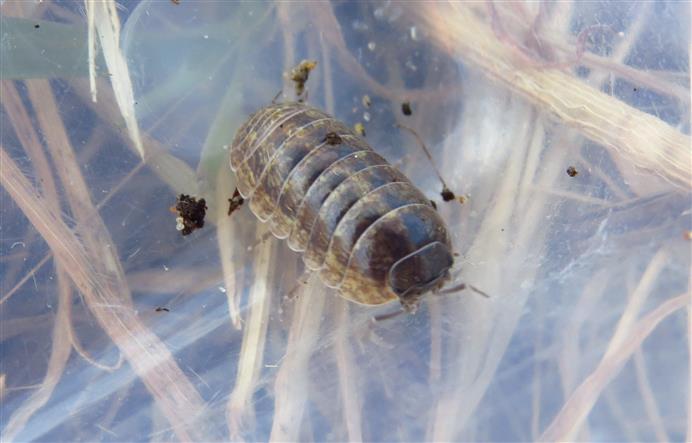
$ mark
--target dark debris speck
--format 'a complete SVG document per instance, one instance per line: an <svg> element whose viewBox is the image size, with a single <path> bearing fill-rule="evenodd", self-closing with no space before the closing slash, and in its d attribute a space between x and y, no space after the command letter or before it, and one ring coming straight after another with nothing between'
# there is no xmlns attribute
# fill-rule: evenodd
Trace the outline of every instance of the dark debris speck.
<svg viewBox="0 0 692 443"><path fill-rule="evenodd" d="M178 213L180 219L182 219L182 227L181 231L184 236L188 235L195 230L203 227L207 208L206 203L204 199L198 199L181 193L177 200L175 208Z"/></svg>
<svg viewBox="0 0 692 443"><path fill-rule="evenodd" d="M324 142L328 145L337 145L342 143L342 140L340 136L335 132L330 132L325 135L325 137L323 141Z"/></svg>
<svg viewBox="0 0 692 443"><path fill-rule="evenodd" d="M304 95L305 89L305 84L308 80L311 71L317 66L317 62L314 60L303 60L295 67L289 72L289 77L294 83L296 96L300 97Z"/></svg>
<svg viewBox="0 0 692 443"><path fill-rule="evenodd" d="M244 203L244 199L243 198L240 194L237 188L236 189L232 197L233 198L228 199L229 203L228 213L227 213L229 216L236 210Z"/></svg>
<svg viewBox="0 0 692 443"><path fill-rule="evenodd" d="M454 200L456 197L454 193L448 188L444 187L440 194L443 200L443 201L448 202Z"/></svg>

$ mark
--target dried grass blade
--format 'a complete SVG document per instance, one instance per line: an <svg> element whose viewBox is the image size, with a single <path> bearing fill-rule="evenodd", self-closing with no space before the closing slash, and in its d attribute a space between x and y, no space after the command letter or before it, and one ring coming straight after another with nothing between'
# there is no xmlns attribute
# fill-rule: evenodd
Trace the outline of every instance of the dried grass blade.
<svg viewBox="0 0 692 443"><path fill-rule="evenodd" d="M685 293L672 298L661 304L633 325L626 337L621 340L617 348L612 350L600 363L597 367L573 393L567 400L558 414L537 441L570 441L577 430L588 414L603 390L621 369L624 364L658 325L663 320L678 310L690 305L690 294Z"/></svg>
<svg viewBox="0 0 692 443"><path fill-rule="evenodd" d="M349 325L349 304L346 300L339 298L333 307L337 318L337 334L334 349L336 356L339 386L341 394L343 419L345 421L348 434L348 441L353 442L363 441L360 387L356 381L357 367L354 359L352 347L349 339L351 335Z"/></svg>
<svg viewBox="0 0 692 443"><path fill-rule="evenodd" d="M111 309L106 306L122 306L126 308L131 304L126 285L118 283L117 279L103 277L104 275L113 276L102 270L95 270L93 264L99 261L86 251L82 242L56 215L47 209L48 205L32 186L2 146L0 146L0 182L25 215L46 241L53 252L55 259L62 265L84 297L87 304L99 323L124 354L171 424L178 438L182 440L203 440L209 438L210 427L199 425L204 419L204 403L195 389L176 364L170 352L160 340L143 325L132 309Z"/></svg>
<svg viewBox="0 0 692 443"><path fill-rule="evenodd" d="M240 330L242 326L240 312L240 292L236 284L236 266L233 259L233 254L236 248L232 247L237 240L238 233L234 221L233 213L229 216L224 210L216 210L217 222L217 240L225 287L231 323L235 329ZM235 181L229 168L226 167L219 170L217 177L216 196L216 208L222 208L228 204L228 198L231 194L224 191L235 189Z"/></svg>
<svg viewBox="0 0 692 443"><path fill-rule="evenodd" d="M271 242L257 249L258 253L254 259L255 266L254 276L248 299L250 313L244 331L235 386L229 398L226 409L227 421L231 439L236 440L242 440L243 432L254 419L254 411L252 407L252 399L261 370L266 340L266 336L271 299L271 293L267 285L274 270L272 266L275 245ZM262 237L267 229L260 229L257 233L258 242Z"/></svg>
<svg viewBox="0 0 692 443"><path fill-rule="evenodd" d="M135 113L133 88L127 64L119 45L120 39L120 22L114 0L85 0L85 4L89 21L90 86L92 99L96 99L95 70L92 74L92 67L95 63L94 33L98 34L100 43L117 103L128 130L129 135L141 158L145 159L145 153Z"/></svg>
<svg viewBox="0 0 692 443"><path fill-rule="evenodd" d="M276 392L274 417L270 437L270 441L299 441L309 386L309 376L308 363L317 342L320 324L322 318L325 299L323 292L324 288L317 275L312 274L307 286L302 287L297 299L284 358L277 375L274 387Z"/></svg>
<svg viewBox="0 0 692 443"><path fill-rule="evenodd" d="M482 70L486 75L526 98L540 109L547 111L595 142L630 160L632 165L664 178L680 190L687 192L692 181L692 170L689 159L690 137L673 128L661 120L600 91L580 80L559 70L530 64L520 57L512 46L502 42L487 24L472 11L470 5L456 3L449 5L437 4L433 7L413 11L438 46Z"/></svg>
<svg viewBox="0 0 692 443"><path fill-rule="evenodd" d="M58 307L53 330L52 348L45 377L39 388L10 416L0 437L0 441L13 441L22 430L33 414L46 404L63 373L71 352L71 343L67 332L70 328L71 293L72 289L64 269L58 265L57 269L58 291Z"/></svg>

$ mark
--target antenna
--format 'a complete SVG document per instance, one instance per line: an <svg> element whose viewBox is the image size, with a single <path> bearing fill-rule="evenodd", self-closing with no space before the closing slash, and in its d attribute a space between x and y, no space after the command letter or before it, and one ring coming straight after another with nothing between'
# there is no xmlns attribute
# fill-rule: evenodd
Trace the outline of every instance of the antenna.
<svg viewBox="0 0 692 443"><path fill-rule="evenodd" d="M433 169L439 180L443 186L441 193L440 193L444 201L448 201L452 200L456 198L454 194L447 185L438 169L437 168L429 151L427 147L422 139L419 135L414 129L404 125L397 123L396 127L406 130L412 134L416 139L424 152L430 163Z"/></svg>
<svg viewBox="0 0 692 443"><path fill-rule="evenodd" d="M461 283L461 284L454 286L450 288L444 289L437 292L438 295L444 295L453 293L461 291L468 288L469 289L486 298L490 298L490 296L486 293L469 284L465 283Z"/></svg>
<svg viewBox="0 0 692 443"><path fill-rule="evenodd" d="M398 309L400 310L393 311L389 313L379 315L372 318L374 322L378 322L396 317L407 312L403 309Z"/></svg>

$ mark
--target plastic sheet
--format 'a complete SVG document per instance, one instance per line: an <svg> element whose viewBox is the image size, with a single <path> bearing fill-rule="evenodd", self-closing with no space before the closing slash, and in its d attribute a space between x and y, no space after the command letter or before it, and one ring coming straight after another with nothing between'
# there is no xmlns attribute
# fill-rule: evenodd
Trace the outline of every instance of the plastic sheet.
<svg viewBox="0 0 692 443"><path fill-rule="evenodd" d="M128 1L117 8L80 10L82 4L5 2L2 6L2 267L0 396L2 441L266 441L565 441L681 441L690 439L690 182L689 3L604 2L423 4L409 3L192 2ZM348 303L313 277L301 285L301 258L256 221L246 206L226 215L235 185L226 157L234 132L250 114L274 99L290 99L292 85L283 75L304 58L319 62L307 83L309 101L351 125L363 123L368 142L409 176L438 206L451 231L458 256L454 282L469 282L491 295L487 299L470 292L427 298L418 313L373 323L372 318L398 308L392 305L375 308ZM205 226L183 238L169 209L180 192L205 198L208 208ZM429 148L444 178L462 201L441 202L441 187L415 137L396 124L413 128ZM90 87L87 26L91 16L97 27L94 88ZM125 100L117 49L106 40L118 34L134 103ZM143 154L124 115L132 107ZM105 32L114 11L123 23ZM410 102L412 115L402 113L402 103Z"/></svg>

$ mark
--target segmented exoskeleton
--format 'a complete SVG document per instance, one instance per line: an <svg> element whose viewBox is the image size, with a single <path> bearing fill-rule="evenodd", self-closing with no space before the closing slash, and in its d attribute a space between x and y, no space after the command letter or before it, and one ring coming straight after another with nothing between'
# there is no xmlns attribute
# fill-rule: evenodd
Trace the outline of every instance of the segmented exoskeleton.
<svg viewBox="0 0 692 443"><path fill-rule="evenodd" d="M429 291L439 289L448 278L453 261L450 237L444 223L430 201L400 172L374 151L367 142L338 120L304 103L291 102L270 105L253 114L237 133L230 152L230 164L237 177L238 189L258 219L269 224L272 234L281 239L286 239L290 248L301 253L308 270L318 271L323 282L349 300L366 305L379 305L399 298L402 305L409 312L415 311L420 297Z"/></svg>

